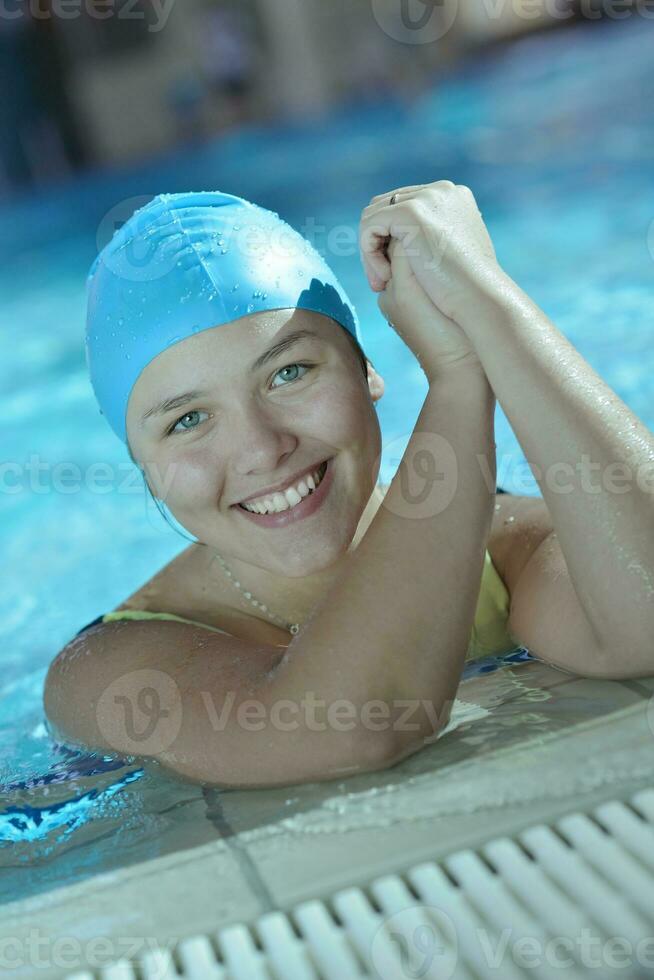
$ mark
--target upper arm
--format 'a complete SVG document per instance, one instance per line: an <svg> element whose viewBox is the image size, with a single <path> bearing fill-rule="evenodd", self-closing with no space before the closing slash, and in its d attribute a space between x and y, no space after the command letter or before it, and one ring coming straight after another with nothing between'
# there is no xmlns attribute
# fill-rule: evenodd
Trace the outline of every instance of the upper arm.
<svg viewBox="0 0 654 980"><path fill-rule="evenodd" d="M281 699L269 679L284 653L279 647L261 645L176 622L132 621L108 623L93 627L67 645L49 666L44 693L44 708L53 733L62 740L87 748L150 759L190 780L233 787L284 785L299 781L337 778L343 770L378 768L386 761L384 740L362 740L360 732L308 727L301 708Z"/></svg>
<svg viewBox="0 0 654 980"><path fill-rule="evenodd" d="M599 677L616 675L606 665L606 656L580 603L546 505L542 498L507 495L498 496L499 509L495 513L488 548L492 559L510 594L510 612L508 626L511 635L537 657L556 667L582 675Z"/></svg>
<svg viewBox="0 0 654 980"><path fill-rule="evenodd" d="M496 496L496 508L488 541L488 548L492 561L511 595L525 566L541 543L554 529L549 512L544 500L539 497L516 496L509 494L502 494Z"/></svg>

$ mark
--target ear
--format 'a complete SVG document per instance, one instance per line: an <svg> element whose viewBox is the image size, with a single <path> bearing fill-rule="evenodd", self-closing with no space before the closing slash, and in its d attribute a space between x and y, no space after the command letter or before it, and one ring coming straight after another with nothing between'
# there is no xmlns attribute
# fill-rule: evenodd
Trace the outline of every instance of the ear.
<svg viewBox="0 0 654 980"><path fill-rule="evenodd" d="M380 374L375 369L367 359L367 379L371 398L375 403L383 396L385 388L384 380Z"/></svg>

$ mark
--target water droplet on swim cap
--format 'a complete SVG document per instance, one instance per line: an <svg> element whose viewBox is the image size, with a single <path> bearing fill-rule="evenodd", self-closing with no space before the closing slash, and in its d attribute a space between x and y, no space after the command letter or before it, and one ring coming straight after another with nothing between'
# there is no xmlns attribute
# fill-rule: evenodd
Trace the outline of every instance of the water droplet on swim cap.
<svg viewBox="0 0 654 980"><path fill-rule="evenodd" d="M87 278L88 294L87 327L85 342L90 377L100 408L117 435L126 441L125 423L130 392L146 365L173 344L201 331L265 310L302 308L331 318L360 340L357 317L344 290L323 258L302 236L274 213L233 195L212 191L159 195L133 213L94 260ZM211 251L216 241L223 251ZM231 306L225 299L230 294L233 298Z"/></svg>

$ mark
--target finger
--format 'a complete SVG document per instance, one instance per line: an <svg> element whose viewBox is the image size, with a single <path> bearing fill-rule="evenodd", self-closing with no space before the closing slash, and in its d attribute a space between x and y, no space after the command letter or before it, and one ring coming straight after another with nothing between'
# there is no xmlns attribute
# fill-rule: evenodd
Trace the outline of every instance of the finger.
<svg viewBox="0 0 654 980"><path fill-rule="evenodd" d="M408 185L373 197L367 207L373 207L379 204L390 203L391 198L395 197L396 201L407 195L414 194L424 189L429 188L436 190L452 190L456 186L451 180L442 180L414 185Z"/></svg>
<svg viewBox="0 0 654 980"><path fill-rule="evenodd" d="M362 210L362 216L369 217L384 207L393 206L398 203L414 197L418 191L422 189L421 187L402 189L379 197L375 199L367 206ZM391 205L391 201L394 197L393 205Z"/></svg>
<svg viewBox="0 0 654 980"><path fill-rule="evenodd" d="M390 237L390 231L387 223L373 223L361 221L359 232L359 251L364 271L373 290L383 289L391 274L390 265L386 250Z"/></svg>
<svg viewBox="0 0 654 980"><path fill-rule="evenodd" d="M392 273L388 249L394 239L402 240L416 226L416 215L409 214L402 204L413 200L410 194L404 201L393 205L380 206L378 211L367 217L362 217L359 228L359 248L361 261L372 290L377 291L384 288Z"/></svg>
<svg viewBox="0 0 654 980"><path fill-rule="evenodd" d="M390 190L382 194L373 196L371 199L370 204L376 203L382 201L388 202L394 194L402 194L410 192L415 192L425 187L430 186L429 184L419 184L415 185L408 185L394 190Z"/></svg>

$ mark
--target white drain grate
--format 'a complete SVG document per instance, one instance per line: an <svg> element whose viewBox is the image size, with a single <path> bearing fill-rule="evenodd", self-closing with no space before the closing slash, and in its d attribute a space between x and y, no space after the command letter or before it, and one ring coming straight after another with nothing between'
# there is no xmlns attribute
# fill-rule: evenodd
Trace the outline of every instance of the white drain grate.
<svg viewBox="0 0 654 980"><path fill-rule="evenodd" d="M605 802L589 814L573 813L550 825L534 825L513 837L494 838L476 850L461 850L437 862L425 862L399 873L378 878L365 888L355 887L336 892L328 901L305 901L288 913L272 912L251 923L234 925L210 935L181 940L174 949L149 952L133 962L120 961L99 971L70 974L65 980L302 980L486 980L514 980L571 977L621 977L625 980L654 976L654 788L637 793L627 802Z"/></svg>

